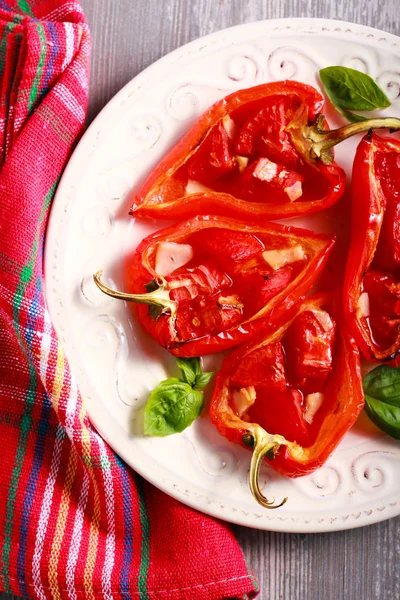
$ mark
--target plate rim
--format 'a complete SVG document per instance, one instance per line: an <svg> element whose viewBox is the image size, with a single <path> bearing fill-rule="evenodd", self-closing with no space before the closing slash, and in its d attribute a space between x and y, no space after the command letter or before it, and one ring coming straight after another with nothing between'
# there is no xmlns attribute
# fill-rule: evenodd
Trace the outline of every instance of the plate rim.
<svg viewBox="0 0 400 600"><path fill-rule="evenodd" d="M73 356L74 348L68 341L63 332L61 306L49 284L52 278L45 275L50 273L55 254L59 252L59 241L55 233L60 227L59 219L66 215L65 204L74 174L80 165L82 152L86 154L86 162L90 157L90 148L101 135L103 127L122 99L134 93L130 88L141 87L147 76L169 64L176 63L189 52L196 50L198 54L208 49L210 43L217 42L224 34L231 36L237 30L259 28L291 30L295 33L310 33L347 34L352 39L358 35L388 42L391 48L400 55L400 37L369 26L333 19L300 17L262 20L237 25L211 33L191 41L175 49L148 66L129 81L109 100L85 131L68 162L56 191L51 208L46 231L44 255L44 292L51 319L58 335L70 366L72 375L78 371L82 374ZM338 531L360 527L379 522L400 515L400 502L395 502L383 507L376 501L363 515L351 513L335 519L325 518L303 520L299 523L289 516L272 515L266 512L263 520L248 521L233 514L232 509L228 515L225 507L217 508L204 503L200 506L196 500L184 495L177 486L169 485L148 473L135 463L135 458L127 454L126 448L118 443L118 436L109 435L110 421L102 402L96 402L96 398L85 395L85 403L90 421L101 436L120 457L136 472L159 489L183 503L206 514L239 525L264 530L294 533L317 533ZM112 429L119 430L115 423L111 421ZM307 31L306 27L318 29L318 31Z"/></svg>

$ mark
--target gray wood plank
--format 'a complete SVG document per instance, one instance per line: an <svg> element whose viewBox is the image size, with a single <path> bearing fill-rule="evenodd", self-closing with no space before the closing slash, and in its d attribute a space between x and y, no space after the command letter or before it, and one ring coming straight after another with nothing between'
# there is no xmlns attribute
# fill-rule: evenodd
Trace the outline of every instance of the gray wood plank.
<svg viewBox="0 0 400 600"><path fill-rule="evenodd" d="M90 110L89 119L93 118L102 107L122 86L143 69L168 52L200 36L229 26L261 19L287 17L319 17L340 19L373 26L392 33L400 33L400 0L387 0L383 3L378 0L318 0L169 0L82 0L93 34ZM233 528L247 558L262 587L261 600L400 600L400 576L397 565L400 554L400 517L365 528L337 533L313 535L285 534L262 532L241 527Z"/></svg>
<svg viewBox="0 0 400 600"><path fill-rule="evenodd" d="M286 17L321 17L347 20L380 28L393 33L400 32L400 11L399 0L356 0L352 2L344 0L271 0L137 0L82 0L93 34L93 42L90 119L94 116L113 95L119 89L140 71L168 52L200 36L230 26L262 19Z"/></svg>
<svg viewBox="0 0 400 600"><path fill-rule="evenodd" d="M283 534L257 531L239 527L234 528L247 560L258 578L262 589L261 598L279 600L398 600L400 596L400 579L398 567L398 559L400 551L400 517L367 527L343 532L320 534Z"/></svg>

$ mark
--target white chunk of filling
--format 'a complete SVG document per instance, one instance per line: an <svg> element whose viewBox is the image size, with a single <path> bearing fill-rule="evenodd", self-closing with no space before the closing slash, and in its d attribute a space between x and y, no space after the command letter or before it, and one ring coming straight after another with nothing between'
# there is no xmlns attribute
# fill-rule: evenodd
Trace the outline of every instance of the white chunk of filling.
<svg viewBox="0 0 400 600"><path fill-rule="evenodd" d="M188 195L192 194L205 193L212 191L211 188L208 187L194 180L188 180L188 182L185 189L186 194Z"/></svg>
<svg viewBox="0 0 400 600"><path fill-rule="evenodd" d="M240 299L239 295L235 294L233 295L224 297L220 296L217 301L217 305L222 308L231 308L242 309L244 306Z"/></svg>
<svg viewBox="0 0 400 600"><path fill-rule="evenodd" d="M324 398L324 394L317 392L319 393L312 393L307 395L305 399L306 405L304 414L304 418L310 425L313 421L314 417L316 413L322 405Z"/></svg>
<svg viewBox="0 0 400 600"><path fill-rule="evenodd" d="M160 242L158 246L156 255L155 268L156 273L161 276L167 276L177 269L188 263L193 258L193 250L191 246L187 244L181 244L170 242Z"/></svg>
<svg viewBox="0 0 400 600"><path fill-rule="evenodd" d="M324 331L329 331L331 330L333 325L332 320L329 314L325 311L320 309L314 308L315 309L311 309L311 311L319 322L322 327Z"/></svg>
<svg viewBox="0 0 400 600"><path fill-rule="evenodd" d="M272 181L276 177L278 170L278 165L266 158L261 158L258 162L255 169L254 168L253 176L257 178L262 181L268 181L266 182Z"/></svg>
<svg viewBox="0 0 400 600"><path fill-rule="evenodd" d="M301 181L296 181L293 185L284 188L284 192L286 193L291 203L292 202L293 202L302 196L303 191L302 190L302 185Z"/></svg>
<svg viewBox="0 0 400 600"><path fill-rule="evenodd" d="M357 305L357 316L358 318L363 317L368 317L370 314L370 306L369 297L368 293L364 292L360 295Z"/></svg>
<svg viewBox="0 0 400 600"><path fill-rule="evenodd" d="M298 244L290 247L277 250L267 250L262 253L263 259L275 270L280 268L288 264L303 260L307 257L302 246Z"/></svg>
<svg viewBox="0 0 400 600"><path fill-rule="evenodd" d="M253 386L248 387L233 391L233 402L239 417L242 417L254 403L256 399L256 392Z"/></svg>
<svg viewBox="0 0 400 600"><path fill-rule="evenodd" d="M244 156L238 155L236 155L236 159L238 166L240 172L243 172L247 166L249 161L249 158Z"/></svg>
<svg viewBox="0 0 400 600"><path fill-rule="evenodd" d="M222 123L224 128L227 134L229 139L233 140L236 136L236 125L232 118L228 115L227 114L224 118L223 116Z"/></svg>

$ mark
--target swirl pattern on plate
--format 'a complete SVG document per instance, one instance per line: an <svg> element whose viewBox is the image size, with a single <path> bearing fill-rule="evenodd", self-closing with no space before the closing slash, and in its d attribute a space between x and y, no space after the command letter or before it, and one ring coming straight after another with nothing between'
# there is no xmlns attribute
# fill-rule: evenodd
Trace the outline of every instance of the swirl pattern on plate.
<svg viewBox="0 0 400 600"><path fill-rule="evenodd" d="M111 260L97 266L112 267L126 248L132 249L139 239L166 223L119 222L125 207L126 193L146 177L153 163L183 134L187 124L216 100L237 89L271 80L298 78L313 84L318 68L337 63L364 69L377 79L394 103L393 111L400 109L400 47L395 38L358 27L326 22L305 23L261 23L218 34L180 50L158 67L154 66L128 87L101 116L81 143L58 193L46 254L48 287L52 319L65 337L65 346L78 378L80 366L93 400L88 403L89 415L107 438L109 422L121 428L121 434L111 440L116 450L163 489L200 509L242 524L286 531L335 529L370 523L399 512L399 456L393 451L394 443L383 437L373 441L373 452L369 440L355 436L349 452L338 449L324 467L307 479L284 480L265 465L261 474L265 495L289 495L289 502L279 511L260 512L250 497L246 483L250 452L240 449L230 456L231 446L221 438L212 442L194 437L192 430L187 432L192 444L202 445L199 460L188 443L163 439L163 452L153 449L152 441L123 433L126 429L125 419L142 403L141 395L163 377L169 359L164 350L147 348L144 334L127 321L125 306L115 303L107 304L107 312L90 287L87 266L105 255ZM192 454L192 472L181 470L179 457L186 451ZM89 388L101 369L106 385L96 393ZM79 247L83 260L68 261L69 244ZM338 150L337 156L349 170L346 155ZM100 312L109 314L115 322L102 321ZM91 319L101 318L89 332ZM99 402L104 408L104 420L98 409ZM227 480L232 487L224 494ZM125 234L130 245L121 243ZM168 466L162 462L165 454ZM118 324L123 328L122 339Z"/></svg>

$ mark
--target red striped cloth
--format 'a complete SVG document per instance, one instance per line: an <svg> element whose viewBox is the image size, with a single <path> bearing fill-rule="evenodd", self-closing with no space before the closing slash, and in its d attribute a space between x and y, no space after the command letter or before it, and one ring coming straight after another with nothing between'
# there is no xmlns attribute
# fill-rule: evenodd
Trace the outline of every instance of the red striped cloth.
<svg viewBox="0 0 400 600"><path fill-rule="evenodd" d="M88 90L89 32L78 3L59 0L0 0L0 69L2 74L0 94L0 227L0 436L4 444L0 460L0 498L1 590L25 597L80 600L86 598L194 599L245 598L255 597L258 588L228 527L177 503L141 480L112 452L90 425L76 385L54 331L43 298L43 243L48 212L59 178L84 125Z"/></svg>

